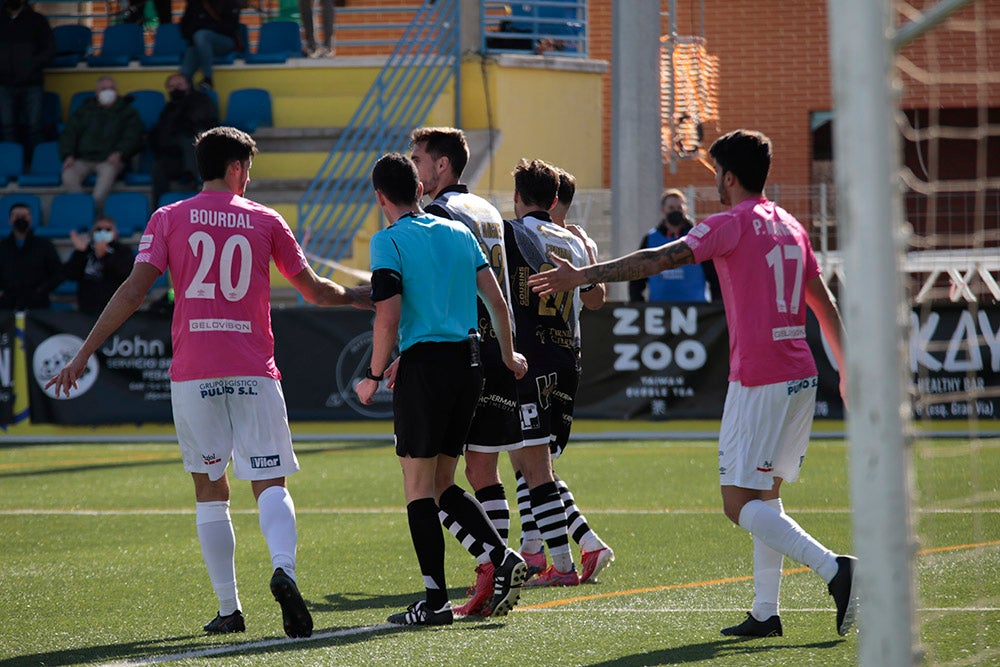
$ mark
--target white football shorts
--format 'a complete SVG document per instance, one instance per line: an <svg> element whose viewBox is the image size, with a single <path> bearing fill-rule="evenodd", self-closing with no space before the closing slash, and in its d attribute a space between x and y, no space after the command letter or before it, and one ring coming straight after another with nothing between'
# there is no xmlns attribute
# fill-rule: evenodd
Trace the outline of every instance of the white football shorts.
<svg viewBox="0 0 1000 667"><path fill-rule="evenodd" d="M293 450L286 409L280 382L269 377L245 376L206 379L171 383L173 416L186 472L207 473L212 481L222 478L231 458L235 477L240 480L257 481L287 476L298 471L299 465Z"/></svg>
<svg viewBox="0 0 1000 667"><path fill-rule="evenodd" d="M775 476L791 483L797 479L808 446L813 418L818 380L814 377L760 386L746 387L738 382L729 382L720 431L719 456L720 485L770 491Z"/></svg>

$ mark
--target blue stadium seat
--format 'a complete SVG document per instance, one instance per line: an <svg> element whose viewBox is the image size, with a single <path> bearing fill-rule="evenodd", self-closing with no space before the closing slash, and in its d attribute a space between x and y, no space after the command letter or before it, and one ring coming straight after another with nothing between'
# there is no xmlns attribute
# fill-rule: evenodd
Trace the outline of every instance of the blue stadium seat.
<svg viewBox="0 0 1000 667"><path fill-rule="evenodd" d="M92 89L87 91L80 91L73 94L70 99L69 116L70 118L80 106L88 99L94 96L94 92Z"/></svg>
<svg viewBox="0 0 1000 667"><path fill-rule="evenodd" d="M187 47L187 43L182 37L178 23L171 23L167 24L161 24L157 27L154 39L152 54L140 56L140 63L145 66L179 65L182 57Z"/></svg>
<svg viewBox="0 0 1000 667"><path fill-rule="evenodd" d="M47 67L75 67L89 55L92 43L92 32L89 27L77 24L71 25L61 25L53 28L53 33L57 55L48 63Z"/></svg>
<svg viewBox="0 0 1000 667"><path fill-rule="evenodd" d="M22 174L24 167L24 153L23 146L17 142L0 142L0 186L6 185L9 182L15 180Z"/></svg>
<svg viewBox="0 0 1000 667"><path fill-rule="evenodd" d="M59 155L58 141L49 141L36 145L33 151L29 170L18 178L19 185L23 187L39 187L58 186L61 182L62 161Z"/></svg>
<svg viewBox="0 0 1000 667"><path fill-rule="evenodd" d="M11 194L0 197L0 232L0 236L6 236L10 234L9 220L10 218L10 210L13 206L18 204L27 206L31 210L32 226L35 230L42 224L42 215L41 200L38 195L27 193L20 193L16 194Z"/></svg>
<svg viewBox="0 0 1000 667"><path fill-rule="evenodd" d="M69 236L71 230L87 230L92 226L95 215L95 206L93 198L89 193L62 193L55 196L52 201L46 226L36 227L36 235L48 238L64 238Z"/></svg>
<svg viewBox="0 0 1000 667"><path fill-rule="evenodd" d="M102 212L114 220L118 228L120 237L127 237L144 229L149 217L149 198L145 193L133 192L115 192L108 195Z"/></svg>
<svg viewBox="0 0 1000 667"><path fill-rule="evenodd" d="M149 132L151 128L155 125L166 103L166 99L163 92L156 90L135 90L126 94L133 97L132 105L138 112L142 120L145 132Z"/></svg>
<svg viewBox="0 0 1000 667"><path fill-rule="evenodd" d="M233 64L236 58L240 58L245 59L249 46L249 34L247 26L243 24L239 24L239 31L241 38L241 43L239 48L232 52L219 56L214 56L213 63L219 65Z"/></svg>
<svg viewBox="0 0 1000 667"><path fill-rule="evenodd" d="M198 192L186 191L182 192L178 191L179 192L167 192L160 196L157 206L161 207L187 199L196 195Z"/></svg>
<svg viewBox="0 0 1000 667"><path fill-rule="evenodd" d="M87 63L89 67L126 67L133 60L138 60L144 53L144 44L142 26L134 23L123 23L108 27L104 32L101 54L88 56Z"/></svg>
<svg viewBox="0 0 1000 667"><path fill-rule="evenodd" d="M258 88L244 88L233 90L229 95L226 114L223 124L235 127L249 133L254 133L259 127L271 127L273 124L271 95L267 90Z"/></svg>
<svg viewBox="0 0 1000 667"><path fill-rule="evenodd" d="M124 176L124 180L127 185L140 186L147 186L152 184L151 170L154 158L152 151L148 145L142 149L139 155L138 167L134 170L130 169L125 172Z"/></svg>
<svg viewBox="0 0 1000 667"><path fill-rule="evenodd" d="M260 28L258 45L256 53L247 53L245 60L248 64L277 63L284 63L289 58L302 57L302 46L299 22L280 20L263 24Z"/></svg>

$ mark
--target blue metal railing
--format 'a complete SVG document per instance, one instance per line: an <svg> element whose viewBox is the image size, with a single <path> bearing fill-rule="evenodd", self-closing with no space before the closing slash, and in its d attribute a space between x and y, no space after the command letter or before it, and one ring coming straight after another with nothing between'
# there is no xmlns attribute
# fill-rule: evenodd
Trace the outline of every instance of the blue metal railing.
<svg viewBox="0 0 1000 667"><path fill-rule="evenodd" d="M338 262L350 252L352 240L375 205L370 183L370 171L376 159L386 152L407 150L409 133L425 119L430 109L450 80L455 83L456 107L455 126L461 125L458 117L460 50L459 0L424 0L394 50L298 204L299 235L306 240L307 253ZM321 275L329 275L334 271L328 265L315 267Z"/></svg>
<svg viewBox="0 0 1000 667"><path fill-rule="evenodd" d="M482 48L483 53L550 53L563 56L588 57L587 22L587 0L522 0L518 2L497 2L489 0L482 0L481 24Z"/></svg>

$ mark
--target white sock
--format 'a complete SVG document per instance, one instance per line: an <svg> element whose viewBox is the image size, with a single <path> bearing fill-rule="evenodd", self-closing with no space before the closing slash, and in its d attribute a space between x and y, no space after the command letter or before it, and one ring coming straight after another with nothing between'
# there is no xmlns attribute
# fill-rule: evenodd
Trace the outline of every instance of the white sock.
<svg viewBox="0 0 1000 667"><path fill-rule="evenodd" d="M791 517L778 511L761 500L752 500L744 505L739 516L739 525L746 530L762 540L767 546L809 567L828 583L835 576L837 569L836 555L803 530Z"/></svg>
<svg viewBox="0 0 1000 667"><path fill-rule="evenodd" d="M281 568L295 581L297 534L294 504L286 487L274 486L266 489L258 496L259 524L269 549L273 568Z"/></svg>
<svg viewBox="0 0 1000 667"><path fill-rule="evenodd" d="M751 614L757 621L765 621L772 616L779 614L779 599L783 554L769 547L758 536L754 535L753 540L754 583L755 593ZM780 498L763 502L776 510L779 514L783 513L783 506Z"/></svg>
<svg viewBox="0 0 1000 667"><path fill-rule="evenodd" d="M235 536L231 520L228 501L196 502L196 524L203 557L214 590L219 600L219 614L223 616L229 615L241 608L237 591L234 556L235 552Z"/></svg>

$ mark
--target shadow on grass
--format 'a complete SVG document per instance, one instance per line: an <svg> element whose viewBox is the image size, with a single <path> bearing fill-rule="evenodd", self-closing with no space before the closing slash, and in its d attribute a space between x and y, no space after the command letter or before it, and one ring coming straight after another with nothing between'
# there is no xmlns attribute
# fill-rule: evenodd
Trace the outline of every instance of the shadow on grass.
<svg viewBox="0 0 1000 667"><path fill-rule="evenodd" d="M348 592L332 593L324 596L322 600L308 600L308 606L312 612L337 612L370 610L376 608L383 608L391 610L389 614L404 609L416 601L424 598L424 591L389 595L363 592ZM452 604L456 606L465 602L466 598L465 588L451 588L449 592Z"/></svg>
<svg viewBox="0 0 1000 667"><path fill-rule="evenodd" d="M766 653L774 655L775 661L780 663L781 651L787 650L818 649L832 649L846 641L842 639L798 644L775 644L755 638L736 638L734 639L722 639L701 643L648 651L601 662L592 663L587 667L637 667L651 665L666 665L703 662L716 659L735 658Z"/></svg>

